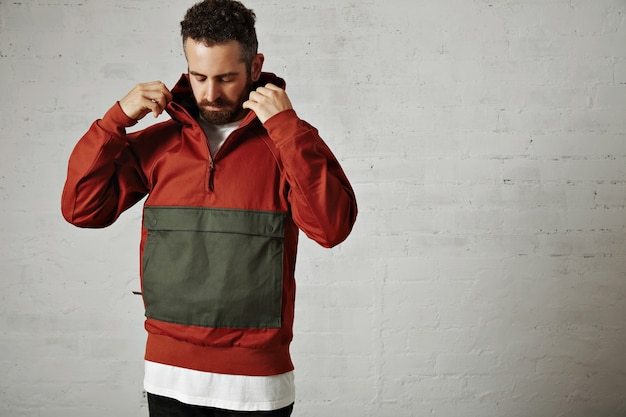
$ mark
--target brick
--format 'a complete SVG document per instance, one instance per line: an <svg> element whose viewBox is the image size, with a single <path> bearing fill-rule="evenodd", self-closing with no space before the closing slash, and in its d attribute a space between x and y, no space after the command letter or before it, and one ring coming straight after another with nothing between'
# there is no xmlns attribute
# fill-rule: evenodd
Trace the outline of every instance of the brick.
<svg viewBox="0 0 626 417"><path fill-rule="evenodd" d="M613 68L613 72L614 82L621 84L626 84L626 62L619 62L614 64Z"/></svg>
<svg viewBox="0 0 626 417"><path fill-rule="evenodd" d="M437 355L435 368L436 372L441 375L456 375L460 377L471 375L479 375L492 374L498 365L498 357L494 354L459 354L451 355Z"/></svg>

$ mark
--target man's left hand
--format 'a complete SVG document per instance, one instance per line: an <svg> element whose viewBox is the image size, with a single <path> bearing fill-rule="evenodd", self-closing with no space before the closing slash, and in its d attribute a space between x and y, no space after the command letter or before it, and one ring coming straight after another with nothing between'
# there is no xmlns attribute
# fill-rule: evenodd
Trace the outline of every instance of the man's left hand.
<svg viewBox="0 0 626 417"><path fill-rule="evenodd" d="M258 88L250 93L249 100L243 103L243 108L253 110L261 122L264 123L275 115L285 110L288 110L293 108L291 103L285 91L281 88L272 84L267 84L266 86Z"/></svg>

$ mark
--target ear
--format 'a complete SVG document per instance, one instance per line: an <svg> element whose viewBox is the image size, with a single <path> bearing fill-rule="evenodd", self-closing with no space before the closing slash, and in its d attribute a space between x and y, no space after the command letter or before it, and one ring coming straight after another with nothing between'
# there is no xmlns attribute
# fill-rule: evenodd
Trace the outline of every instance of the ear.
<svg viewBox="0 0 626 417"><path fill-rule="evenodd" d="M258 81L261 75L263 65L264 61L264 55L259 53L254 57L252 61L251 72L252 81L254 82Z"/></svg>

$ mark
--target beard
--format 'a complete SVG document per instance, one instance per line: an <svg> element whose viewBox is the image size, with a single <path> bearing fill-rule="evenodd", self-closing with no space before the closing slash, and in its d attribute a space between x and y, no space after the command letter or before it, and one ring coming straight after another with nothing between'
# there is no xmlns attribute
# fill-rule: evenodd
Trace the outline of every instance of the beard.
<svg viewBox="0 0 626 417"><path fill-rule="evenodd" d="M234 122L241 119L247 110L242 107L243 103L247 101L252 88L252 78L249 76L245 87L235 101L228 100L221 97L212 103L205 99L204 99L197 103L201 115L208 123L215 125L222 125ZM221 110L208 110L208 107L218 108Z"/></svg>

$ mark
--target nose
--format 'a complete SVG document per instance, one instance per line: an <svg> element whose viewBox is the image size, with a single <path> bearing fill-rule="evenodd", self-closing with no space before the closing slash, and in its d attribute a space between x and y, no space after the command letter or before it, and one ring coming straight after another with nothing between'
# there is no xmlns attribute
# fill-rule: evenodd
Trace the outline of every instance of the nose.
<svg viewBox="0 0 626 417"><path fill-rule="evenodd" d="M205 95L206 100L210 102L215 102L221 95L221 89L219 85L216 81L210 81L207 83L207 87Z"/></svg>

